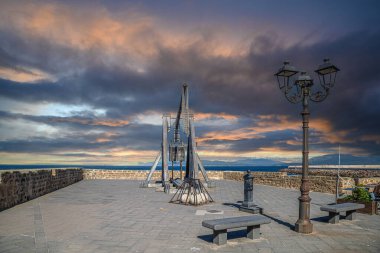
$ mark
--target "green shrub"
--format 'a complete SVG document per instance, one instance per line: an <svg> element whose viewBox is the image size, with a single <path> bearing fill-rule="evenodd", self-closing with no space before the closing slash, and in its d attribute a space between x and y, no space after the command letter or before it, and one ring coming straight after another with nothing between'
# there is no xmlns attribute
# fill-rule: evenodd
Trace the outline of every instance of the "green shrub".
<svg viewBox="0 0 380 253"><path fill-rule="evenodd" d="M352 191L352 195L349 195L343 198L346 200L350 200L357 201L370 202L371 200L370 194L369 193L366 189L362 188L356 188Z"/></svg>
<svg viewBox="0 0 380 253"><path fill-rule="evenodd" d="M353 197L353 195L348 195L343 198L345 200L354 200Z"/></svg>

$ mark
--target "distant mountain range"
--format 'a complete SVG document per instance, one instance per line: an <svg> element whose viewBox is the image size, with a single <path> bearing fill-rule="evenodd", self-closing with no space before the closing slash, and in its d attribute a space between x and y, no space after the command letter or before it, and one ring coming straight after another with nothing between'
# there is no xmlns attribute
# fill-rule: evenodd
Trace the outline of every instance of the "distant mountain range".
<svg viewBox="0 0 380 253"><path fill-rule="evenodd" d="M286 166L290 165L290 164L270 159L260 158L245 158L247 159L243 159L234 161L227 161L207 160L203 160L202 158L202 162L204 166ZM147 163L141 163L138 165L145 166L150 166L154 163L151 162Z"/></svg>
<svg viewBox="0 0 380 253"><path fill-rule="evenodd" d="M301 162L297 163L291 162L283 162L276 160L272 159L252 158L250 159L245 159L234 161L215 161L203 160L203 164L206 166L279 166L300 165ZM380 165L380 156L355 156L347 154L341 154L340 158L341 162L341 165ZM339 154L332 154L330 155L326 155L315 157L309 159L309 164L314 165L337 165L339 162Z"/></svg>
<svg viewBox="0 0 380 253"><path fill-rule="evenodd" d="M341 154L340 158L341 164L342 165L379 165L380 163L380 156L355 156L347 154ZM312 165L337 165L339 162L339 155L337 154L332 154L330 155L325 155L311 158L308 162Z"/></svg>
<svg viewBox="0 0 380 253"><path fill-rule="evenodd" d="M203 165L206 166L277 166L288 165L288 164L278 161L270 159L256 158L252 158L250 159L245 159L234 161L220 161L202 160Z"/></svg>

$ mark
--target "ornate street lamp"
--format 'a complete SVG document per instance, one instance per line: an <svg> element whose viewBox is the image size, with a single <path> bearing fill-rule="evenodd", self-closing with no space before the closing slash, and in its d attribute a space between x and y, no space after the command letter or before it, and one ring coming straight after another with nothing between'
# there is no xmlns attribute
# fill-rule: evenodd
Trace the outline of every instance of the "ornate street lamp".
<svg viewBox="0 0 380 253"><path fill-rule="evenodd" d="M299 218L295 225L295 231L301 233L311 233L313 230L313 225L310 221L310 203L311 199L309 196L310 187L308 177L308 153L309 155L308 140L309 116L308 103L309 99L314 102L321 102L328 96L330 88L334 86L336 75L339 70L336 66L330 63L329 59L325 59L323 64L315 71L318 75L320 83L321 89L314 91L312 89L314 83L312 78L305 72L301 72L295 80L292 78L299 72L292 66L288 62L284 62L284 64L275 75L277 78L280 90L284 92L285 96L290 103L298 103L302 101L303 109L301 113L303 121L303 140L302 163L302 175L300 191L301 191L301 195L299 198Z"/></svg>

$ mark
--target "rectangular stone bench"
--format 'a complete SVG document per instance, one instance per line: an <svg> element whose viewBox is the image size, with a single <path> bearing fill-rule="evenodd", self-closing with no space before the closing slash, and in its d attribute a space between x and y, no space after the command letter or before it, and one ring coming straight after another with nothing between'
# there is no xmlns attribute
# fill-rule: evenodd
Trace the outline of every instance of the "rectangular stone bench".
<svg viewBox="0 0 380 253"><path fill-rule="evenodd" d="M342 212L346 212L346 219L350 220L354 220L356 217L356 212L357 210L365 207L364 204L352 203L340 203L342 204L327 205L320 208L321 211L325 211L329 212L329 223L330 223L334 224L339 222L340 214Z"/></svg>
<svg viewBox="0 0 380 253"><path fill-rule="evenodd" d="M247 238L256 239L260 238L260 225L270 223L271 221L270 219L261 215L254 215L250 216L246 216L226 218L211 220L206 220L202 222L202 226L213 229L213 243L219 245L226 244L227 240L227 229L230 229L243 227L247 227Z"/></svg>

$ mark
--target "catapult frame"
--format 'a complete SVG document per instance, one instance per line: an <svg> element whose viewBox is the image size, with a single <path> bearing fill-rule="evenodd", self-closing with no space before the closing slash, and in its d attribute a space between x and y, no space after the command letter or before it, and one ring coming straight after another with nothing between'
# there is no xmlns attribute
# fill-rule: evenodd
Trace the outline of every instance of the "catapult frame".
<svg viewBox="0 0 380 253"><path fill-rule="evenodd" d="M173 165L176 161L180 163L180 180L182 180L182 164L185 160L186 156L186 173L183 181L179 189L182 189L182 192L190 186L199 194L199 188L202 192L207 192L208 197L212 201L211 197L205 189L198 176L200 170L207 187L214 187L213 182L209 180L207 173L196 150L195 140L194 117L189 110L189 96L187 84L184 84L182 88L181 100L177 114L175 118L171 118L171 116L167 114L163 115L162 134L162 142L161 149L156 158L145 181L140 185L143 187L149 187L153 174L155 171L160 160L162 161L161 183L166 193L170 188L170 181L174 180ZM169 174L168 166L169 160L172 164L172 174L170 179ZM173 134L170 143L168 137L168 132ZM182 138L186 140L187 144L182 140ZM196 180L193 182L190 180Z"/></svg>

